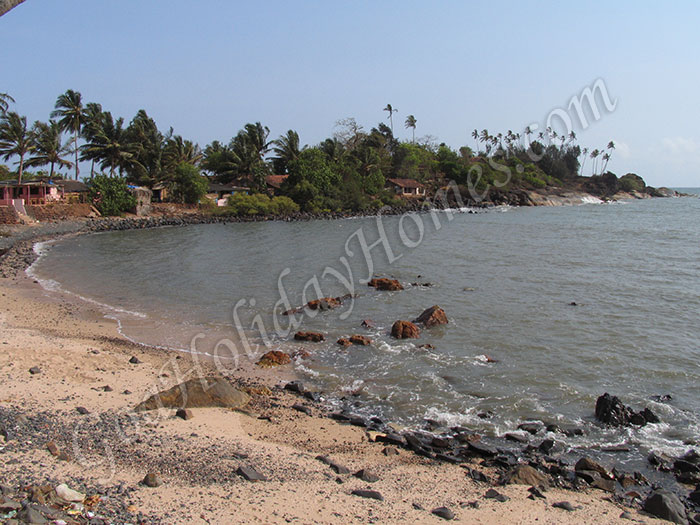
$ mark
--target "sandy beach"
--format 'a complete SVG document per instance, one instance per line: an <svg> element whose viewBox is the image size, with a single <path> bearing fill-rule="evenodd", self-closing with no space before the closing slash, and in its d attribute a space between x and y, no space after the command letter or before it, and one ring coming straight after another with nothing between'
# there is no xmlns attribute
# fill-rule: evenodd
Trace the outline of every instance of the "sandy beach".
<svg viewBox="0 0 700 525"><path fill-rule="evenodd" d="M420 457L409 451L374 441L374 433L323 417L319 408L308 403L311 416L291 406L307 403L298 396L281 388L290 372L275 368L251 378L244 366L230 381L251 394L251 403L240 411L221 408L193 408L191 420L175 417L175 409L135 416L132 407L156 391L173 386L194 368L211 373L189 356L132 344L120 337L115 323L87 305L75 303L60 295L44 291L39 284L22 275L14 279L0 279L0 341L1 421L8 435L0 450L4 462L0 480L8 493L22 487L65 484L91 498L93 512L111 523L440 523L445 521L430 511L446 506L460 523L626 523L631 518L650 523L659 521L614 502L610 494L593 488L575 492L550 488L539 498L530 499L529 485L496 486L505 501L484 497L491 484L474 481L468 474L473 468L495 477L476 457L471 463L455 465ZM236 472L241 467L251 467L264 476L267 481L250 482ZM357 488L380 492L383 502L351 494ZM147 473L155 473L163 483L153 488L140 483ZM369 482L352 475L363 468L379 479ZM552 504L567 500L575 509L569 512ZM56 457L46 447L52 441L64 455ZM335 468L315 458L321 455L333 460Z"/></svg>

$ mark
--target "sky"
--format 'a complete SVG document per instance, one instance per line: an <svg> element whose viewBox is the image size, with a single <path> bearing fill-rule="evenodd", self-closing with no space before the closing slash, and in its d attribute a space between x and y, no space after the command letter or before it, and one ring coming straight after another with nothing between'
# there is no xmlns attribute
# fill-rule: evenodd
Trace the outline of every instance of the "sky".
<svg viewBox="0 0 700 525"><path fill-rule="evenodd" d="M552 115L568 115L581 146L603 149L611 139L617 146L607 168L619 175L635 172L653 186L700 187L700 142L699 113L700 1L545 2L385 1L299 1L235 2L228 0L28 0L0 18L0 90L16 98L12 109L32 120L47 120L58 95L71 88L82 93L84 101L100 102L105 109L129 122L139 109L145 109L163 131L172 126L175 132L204 146L214 140L226 142L248 122L259 121L270 128L272 139L294 128L304 144L314 145L335 133L337 120L353 116L366 130L388 120L383 108L389 103L399 111L394 116L395 135L407 141L412 136L403 124L409 113L417 119L416 137L428 135L455 148L474 145L472 129L522 132L527 125L545 128ZM585 129L569 102L597 81L607 89L611 106L597 96L598 120L589 110ZM555 116L551 122L561 130L563 120Z"/></svg>

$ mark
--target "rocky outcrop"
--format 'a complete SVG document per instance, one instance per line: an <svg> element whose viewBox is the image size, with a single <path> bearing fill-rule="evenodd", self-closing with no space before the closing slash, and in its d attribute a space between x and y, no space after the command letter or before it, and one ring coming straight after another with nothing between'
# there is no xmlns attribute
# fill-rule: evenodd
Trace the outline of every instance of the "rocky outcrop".
<svg viewBox="0 0 700 525"><path fill-rule="evenodd" d="M291 358L289 354L279 351L273 350L264 354L261 358L257 363L258 366L265 368L284 365L291 363Z"/></svg>
<svg viewBox="0 0 700 525"><path fill-rule="evenodd" d="M229 408L240 408L244 406L250 401L250 397L245 393L235 388L223 378L195 378L158 393L149 398L135 407L135 411L144 411L162 408L222 407Z"/></svg>
<svg viewBox="0 0 700 525"><path fill-rule="evenodd" d="M305 332L301 331L294 334L294 339L298 341L315 342L321 342L325 340L325 336L323 334L316 332Z"/></svg>
<svg viewBox="0 0 700 525"><path fill-rule="evenodd" d="M398 339L415 338L420 338L420 330L418 326L411 322L402 320L397 320L393 325L391 331L391 336Z"/></svg>
<svg viewBox="0 0 700 525"><path fill-rule="evenodd" d="M661 421L648 407L640 412L634 412L630 407L626 406L615 396L610 396L607 392L596 400L595 415L598 420L604 423L614 426L625 426L632 425L643 426L649 423L657 423Z"/></svg>
<svg viewBox="0 0 700 525"><path fill-rule="evenodd" d="M447 317L443 309L436 305L435 305L425 310L418 318L417 318L412 322L422 324L426 329L434 326L448 323Z"/></svg>
<svg viewBox="0 0 700 525"><path fill-rule="evenodd" d="M372 278L368 283L368 287L373 287L378 290L385 291L400 291L404 289L404 288L398 280L386 278Z"/></svg>

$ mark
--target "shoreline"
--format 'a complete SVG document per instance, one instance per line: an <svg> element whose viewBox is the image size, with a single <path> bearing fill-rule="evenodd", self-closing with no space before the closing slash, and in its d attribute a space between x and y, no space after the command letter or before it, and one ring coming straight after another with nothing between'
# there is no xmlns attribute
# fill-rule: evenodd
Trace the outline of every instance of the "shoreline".
<svg viewBox="0 0 700 525"><path fill-rule="evenodd" d="M136 430L134 439L114 445L119 483L99 481L107 474L103 466L91 474L78 464L58 461L44 449L50 433L34 434L30 446L13 442L12 430L3 453L14 461L1 478L4 485L27 479L27 468L33 483L62 482L90 494L102 490L104 502L122 498L119 487L128 486L126 493L149 523L180 521L231 523L232 493L236 495L236 516L243 522L288 522L290 518L316 523L365 522L374 518L383 523L414 521L438 523L443 521L429 512L434 508L447 505L460 521L490 523L514 521L553 523L624 523L623 511L652 523L648 515L637 514L639 501L623 501L600 489L589 487L577 492L557 487L553 478L544 499L528 499L527 485L498 485L504 467L479 453L457 464L415 454L404 447L376 441L378 431L329 419L316 403L282 388L279 378L284 369L273 368L253 379L247 370L237 370L231 380L256 392L251 408L236 412L217 408L193 409L194 419L182 422L167 410L163 417ZM129 415L135 403L156 387L172 386L184 371L201 365L207 374L213 370L190 355L173 356L170 351L129 343L119 335L113 322L88 305L78 306L62 297L51 298L26 275L11 279L0 279L0 289L8 305L2 312L3 341L11 348L1 367L10 397L0 402L0 422L6 428L21 419L20 412L31 422L34 417L60 434L87 418L75 414L73 405L80 403L95 417L122 421L127 434L133 430ZM223 448L219 441L236 437L230 447L246 449L247 459L233 455L232 464L252 463L272 481L255 484L241 480L233 467L192 475L192 469L207 470ZM381 474L379 482L364 482L346 474L338 474L314 458L324 454L355 469L368 468ZM188 506L201 504L204 498L211 514L172 517L183 500ZM147 468L157 471L166 483L157 489L142 487L138 482ZM103 508L119 523L137 519L128 506L115 510L107 502ZM380 491L385 501L366 500L350 493L355 486ZM491 485L511 500L500 502L483 496ZM75 449L75 439L51 436L61 449ZM49 360L40 374L32 375L26 371L44 356ZM571 512L551 506L562 499L583 507ZM97 426L87 433L88 441L104 434L104 427ZM156 451L165 446L178 461L166 460ZM187 493L188 483L204 489L204 496ZM317 504L318 519L313 520L314 511L298 493L308 494L311 507ZM37 391L32 385L46 380L51 387ZM89 463L100 462L100 452L89 456ZM129 363L129 355L142 361L137 367ZM28 458L38 455L41 459L38 467ZM398 454L385 456L384 449L393 448ZM73 360L63 355L67 346L73 354ZM144 462L130 457L135 449ZM208 461L192 459L203 454ZM329 499L336 510L326 507ZM18 431L17 437L32 435Z"/></svg>
<svg viewBox="0 0 700 525"><path fill-rule="evenodd" d="M363 523L373 518L385 524L412 521L440 523L443 519L431 514L433 508L448 506L461 522L482 523L539 519L542 523L624 523L622 512L643 517L617 502L608 501L610 494L593 488L575 492L551 486L544 494L546 499L528 499L527 485L497 486L497 491L510 499L504 502L483 497L498 477L498 467L486 464L479 455L458 465L421 457L406 449L378 441L375 431L329 419L316 405L279 386L276 369L271 369L265 383L240 374L232 378L234 384L248 389L254 395L250 406L238 411L219 408L194 408L192 420L180 420L168 409L158 418L142 421L129 416L132 407L151 392L176 384L188 368L201 366L206 375L213 371L187 355L173 356L171 352L134 345L118 337L114 325L86 306L80 309L64 299L47 297L28 277L16 281L0 280L0 292L6 299L1 318L4 349L1 371L6 393L0 403L0 422L9 436L1 451L6 465L0 479L7 486L64 482L87 495L100 495L102 503L95 508L113 523L134 522L140 516L147 523L225 523L238 522L285 523L291 518L307 523ZM336 471L314 458L323 454L352 471L367 469L377 473L379 480L371 483ZM254 484L235 474L236 465L251 465L269 479ZM164 485L152 489L138 483L151 470L161 477ZM62 461L46 451L46 442L52 441L73 459ZM350 493L358 489L378 490L385 501L361 498ZM583 508L569 512L550 505L561 500ZM475 471L486 475L490 482L475 481ZM39 365L42 373L30 374L27 369ZM85 407L89 414L80 416L75 406ZM189 510L180 515L182 503ZM134 355L141 363L128 362ZM396 451L387 456L384 449Z"/></svg>

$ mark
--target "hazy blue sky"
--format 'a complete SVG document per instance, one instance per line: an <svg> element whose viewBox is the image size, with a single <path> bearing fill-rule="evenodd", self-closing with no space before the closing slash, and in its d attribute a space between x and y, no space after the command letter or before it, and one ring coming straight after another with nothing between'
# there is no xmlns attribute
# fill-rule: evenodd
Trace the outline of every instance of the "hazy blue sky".
<svg viewBox="0 0 700 525"><path fill-rule="evenodd" d="M159 0L28 0L0 19L0 92L9 92L17 101L14 109L32 120L46 120L58 95L71 87L128 122L140 108L145 108L163 130L173 125L175 131L203 146L215 139L227 141L247 122L261 120L275 138L291 127L298 131L303 143L315 144L333 133L336 120L351 116L368 129L387 117L382 110L388 102L400 111L395 118L396 135L410 138L402 123L409 113L417 117L417 136L429 134L453 147L473 145L472 128L488 128L490 132L522 131L527 124L543 123L554 108L567 109L569 100L600 77L618 106L586 129L574 128L583 146L604 147L611 138L619 145L608 167L620 175L632 170L654 185L700 186L700 131L697 124L700 81L700 2L682 2L501 2L495 3L384 1L280 1L258 2Z"/></svg>

